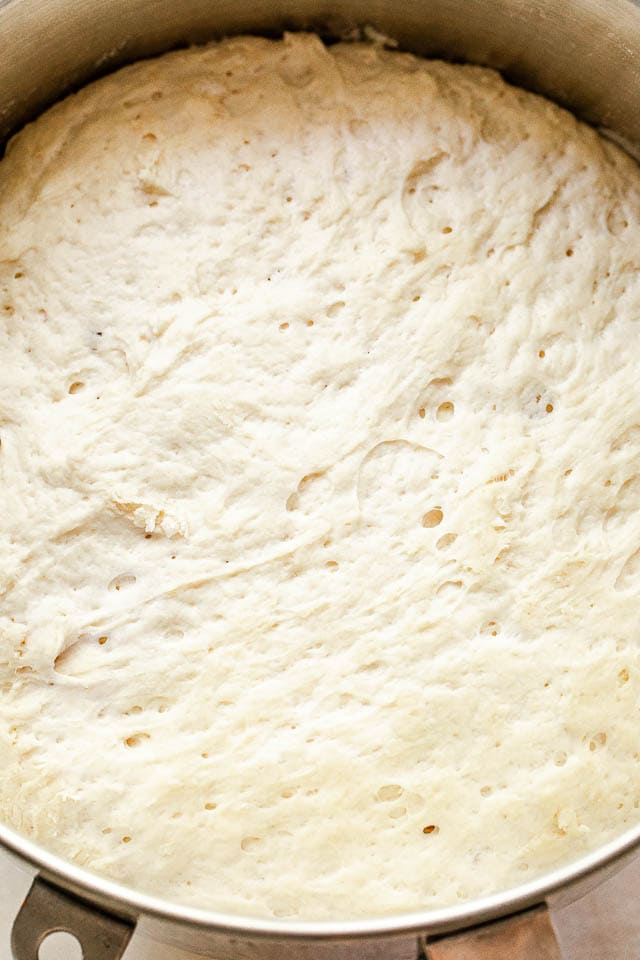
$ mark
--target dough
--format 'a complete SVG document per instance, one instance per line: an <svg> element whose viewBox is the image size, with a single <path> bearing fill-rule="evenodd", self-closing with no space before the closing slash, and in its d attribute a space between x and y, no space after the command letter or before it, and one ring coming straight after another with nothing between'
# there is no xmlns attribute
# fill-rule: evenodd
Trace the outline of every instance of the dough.
<svg viewBox="0 0 640 960"><path fill-rule="evenodd" d="M130 66L58 104L14 139L0 168L0 712L0 819L72 861L165 898L238 914L306 919L360 917L450 904L517 884L599 845L640 820L640 389L640 179L635 162L557 106L511 87L490 70L425 61L363 43L326 47L313 35L292 35L279 42L244 37Z"/></svg>

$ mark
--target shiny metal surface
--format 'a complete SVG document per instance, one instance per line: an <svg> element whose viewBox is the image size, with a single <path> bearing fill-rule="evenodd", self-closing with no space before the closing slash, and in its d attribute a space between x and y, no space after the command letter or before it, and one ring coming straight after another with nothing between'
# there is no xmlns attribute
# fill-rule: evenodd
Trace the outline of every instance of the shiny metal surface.
<svg viewBox="0 0 640 960"><path fill-rule="evenodd" d="M179 4L171 0L0 0L0 36L3 40L0 61L0 139L73 86L122 63L172 47L241 31L278 31L285 27L316 27L326 33L341 34L366 23L397 40L401 47L420 53L489 64L505 71L511 79L568 105L590 121L609 128L640 144L640 113L637 108L640 85L640 17L634 0L403 0L402 4L389 0L183 0Z"/></svg>
<svg viewBox="0 0 640 960"><path fill-rule="evenodd" d="M0 142L52 101L79 84L128 61L180 45L240 31L276 32L284 28L310 27L335 37L369 24L411 51L487 64L502 69L510 79L549 96L631 144L640 144L640 7L632 0L435 0L279 0L69 0L0 0ZM120 886L67 863L0 825L0 846L51 884L116 917L140 925L148 935L220 960L299 960L317 956L332 960L415 960L418 949L430 951L433 958L458 956L442 953L444 941L430 943L433 937L471 927L551 901L562 903L577 897L621 865L640 844L640 825L589 856L512 890L449 908L408 915L329 923L302 923L237 917L183 907Z"/></svg>

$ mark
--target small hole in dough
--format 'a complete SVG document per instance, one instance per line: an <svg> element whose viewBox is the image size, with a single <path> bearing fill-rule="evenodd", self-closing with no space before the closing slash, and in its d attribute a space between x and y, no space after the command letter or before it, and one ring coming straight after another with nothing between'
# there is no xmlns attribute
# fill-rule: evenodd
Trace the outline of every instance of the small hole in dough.
<svg viewBox="0 0 640 960"><path fill-rule="evenodd" d="M432 528L440 524L443 518L443 512L438 506L426 512L422 519L422 525L426 528Z"/></svg>
<svg viewBox="0 0 640 960"><path fill-rule="evenodd" d="M376 794L376 799L381 802L385 802L399 798L402 794L404 792L402 787L397 784L390 784L380 787Z"/></svg>
<svg viewBox="0 0 640 960"><path fill-rule="evenodd" d="M338 315L345 305L344 301L337 301L329 306L326 310L327 317L332 318Z"/></svg>
<svg viewBox="0 0 640 960"><path fill-rule="evenodd" d="M246 852L250 852L260 845L262 841L260 837L251 836L247 836L242 839L241 844L241 849Z"/></svg>
<svg viewBox="0 0 640 960"><path fill-rule="evenodd" d="M438 406L436 413L436 418L442 422L451 419L454 413L454 403L447 401L445 401Z"/></svg>
<svg viewBox="0 0 640 960"><path fill-rule="evenodd" d="M440 550L445 549L456 541L458 535L454 533L448 533L440 537L436 543L436 548Z"/></svg>
<svg viewBox="0 0 640 960"><path fill-rule="evenodd" d="M136 581L135 575L127 574L121 574L113 579L109 584L109 589L112 590L119 591L135 585Z"/></svg>
<svg viewBox="0 0 640 960"><path fill-rule="evenodd" d="M124 742L125 746L129 748L133 748L141 746L144 741L150 739L150 735L146 733L137 733L125 738Z"/></svg>

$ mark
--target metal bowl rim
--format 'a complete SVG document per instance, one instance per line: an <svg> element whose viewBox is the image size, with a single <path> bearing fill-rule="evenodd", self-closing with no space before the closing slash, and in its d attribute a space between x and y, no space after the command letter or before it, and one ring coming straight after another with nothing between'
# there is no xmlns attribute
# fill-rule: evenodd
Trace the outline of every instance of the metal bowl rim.
<svg viewBox="0 0 640 960"><path fill-rule="evenodd" d="M156 896L143 893L88 871L46 850L10 828L0 824L0 846L37 869L47 879L102 908L130 918L144 916L212 932L286 940L317 940L366 938L432 931L443 932L468 927L522 910L537 903L612 864L640 846L640 823L606 844L575 860L516 887L449 907L364 919L332 921L282 921L222 913L171 902Z"/></svg>

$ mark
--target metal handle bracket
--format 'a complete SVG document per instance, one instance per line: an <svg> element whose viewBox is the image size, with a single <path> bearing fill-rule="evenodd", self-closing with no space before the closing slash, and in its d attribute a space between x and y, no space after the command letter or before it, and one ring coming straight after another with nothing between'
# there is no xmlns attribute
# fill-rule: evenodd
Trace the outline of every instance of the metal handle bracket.
<svg viewBox="0 0 640 960"><path fill-rule="evenodd" d="M39 947L49 934L61 931L71 934L80 942L85 960L121 960L134 930L134 924L108 915L64 893L40 878L36 877L13 925L11 941L14 960L38 960Z"/></svg>
<svg viewBox="0 0 640 960"><path fill-rule="evenodd" d="M491 922L458 934L449 935L423 944L423 952L427 960L562 960L560 951L546 906L541 906L505 919Z"/></svg>

